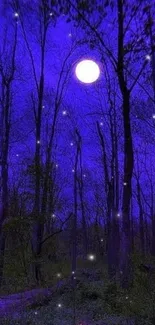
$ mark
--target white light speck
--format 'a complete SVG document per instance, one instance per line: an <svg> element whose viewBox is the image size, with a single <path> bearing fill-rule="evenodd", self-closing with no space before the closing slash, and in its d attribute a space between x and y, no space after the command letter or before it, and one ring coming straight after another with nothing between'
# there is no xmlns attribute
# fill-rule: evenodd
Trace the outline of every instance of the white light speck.
<svg viewBox="0 0 155 325"><path fill-rule="evenodd" d="M127 186L127 182L124 182L123 185L126 186Z"/></svg>
<svg viewBox="0 0 155 325"><path fill-rule="evenodd" d="M86 174L84 174L83 177L86 178Z"/></svg>
<svg viewBox="0 0 155 325"><path fill-rule="evenodd" d="M63 305L59 303L58 306L58 308L61 308L62 306Z"/></svg>
<svg viewBox="0 0 155 325"><path fill-rule="evenodd" d="M75 274L75 271L72 271L72 274Z"/></svg>
<svg viewBox="0 0 155 325"><path fill-rule="evenodd" d="M73 142L71 142L70 145L73 146Z"/></svg>
<svg viewBox="0 0 155 325"><path fill-rule="evenodd" d="M103 242L103 238L101 238L101 242Z"/></svg>
<svg viewBox="0 0 155 325"><path fill-rule="evenodd" d="M18 12L15 12L14 15L16 18L20 16L19 15Z"/></svg>
<svg viewBox="0 0 155 325"><path fill-rule="evenodd" d="M155 114L154 115L153 113L152 118L155 119Z"/></svg>
<svg viewBox="0 0 155 325"><path fill-rule="evenodd" d="M120 213L117 213L116 217L117 216L119 218L121 216Z"/></svg>
<svg viewBox="0 0 155 325"><path fill-rule="evenodd" d="M16 154L16 157L19 157L19 154Z"/></svg>
<svg viewBox="0 0 155 325"><path fill-rule="evenodd" d="M62 113L63 116L67 115L67 111L65 109Z"/></svg>
<svg viewBox="0 0 155 325"><path fill-rule="evenodd" d="M72 37L72 34L70 33L67 35L70 37Z"/></svg>
<svg viewBox="0 0 155 325"><path fill-rule="evenodd" d="M60 278L61 277L61 273L57 273L57 277Z"/></svg>
<svg viewBox="0 0 155 325"><path fill-rule="evenodd" d="M94 261L95 259L95 255L90 254L89 256L88 254L88 258L90 261Z"/></svg>
<svg viewBox="0 0 155 325"><path fill-rule="evenodd" d="M40 140L37 140L37 144L40 144Z"/></svg>
<svg viewBox="0 0 155 325"><path fill-rule="evenodd" d="M51 217L54 218L57 216L54 214L53 213Z"/></svg>
<svg viewBox="0 0 155 325"><path fill-rule="evenodd" d="M56 164L56 168L58 168L58 164Z"/></svg>
<svg viewBox="0 0 155 325"><path fill-rule="evenodd" d="M76 172L74 171L76 170L72 169L72 173Z"/></svg>
<svg viewBox="0 0 155 325"><path fill-rule="evenodd" d="M128 298L128 296L126 296L126 301Z"/></svg>
<svg viewBox="0 0 155 325"><path fill-rule="evenodd" d="M53 15L53 13L51 11L49 15L52 17Z"/></svg>
<svg viewBox="0 0 155 325"><path fill-rule="evenodd" d="M150 61L151 60L151 56L150 55L146 55L145 57L147 61Z"/></svg>
<svg viewBox="0 0 155 325"><path fill-rule="evenodd" d="M37 313L39 312L35 311L35 315L39 314Z"/></svg>
<svg viewBox="0 0 155 325"><path fill-rule="evenodd" d="M103 122L100 122L100 126L103 126Z"/></svg>

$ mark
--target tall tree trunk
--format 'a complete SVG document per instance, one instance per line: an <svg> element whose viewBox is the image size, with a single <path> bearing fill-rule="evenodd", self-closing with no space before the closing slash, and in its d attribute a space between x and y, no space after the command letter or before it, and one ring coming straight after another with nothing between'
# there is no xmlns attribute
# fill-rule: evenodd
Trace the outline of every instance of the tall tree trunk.
<svg viewBox="0 0 155 325"><path fill-rule="evenodd" d="M144 226L143 213L143 209L141 199L141 191L140 187L139 180L137 180L137 197L139 208L139 226L140 234L141 250L142 256L145 256L145 239Z"/></svg>
<svg viewBox="0 0 155 325"><path fill-rule="evenodd" d="M47 17L48 11L48 7L46 6L46 2L42 2L42 16L43 20L42 33L41 51L40 68L41 70L39 79L39 83L37 83L36 74L34 71L34 76L36 81L38 100L38 104L37 111L35 111L36 130L36 134L35 163L35 188L34 211L34 221L32 229L32 240L31 242L33 258L33 271L35 279L37 284L42 283L41 266L40 260L42 244L41 246L44 230L44 218L41 212L41 186L40 188L41 180L41 153L40 149L41 143L42 118L42 113L44 93L45 84L44 77L45 53L46 38L47 34L48 22Z"/></svg>
<svg viewBox="0 0 155 325"><path fill-rule="evenodd" d="M130 220L130 205L132 189L133 162L133 148L131 128L130 115L130 91L128 90L124 73L124 19L123 4L122 0L117 0L118 10L118 63L117 70L119 83L123 101L122 107L123 113L124 138L124 167L123 188L122 211L122 229L121 240L122 238L121 247L121 254L122 252L121 261L121 265L120 263L122 273L121 284L123 288L127 288L131 281L131 243Z"/></svg>
<svg viewBox="0 0 155 325"><path fill-rule="evenodd" d="M88 250L88 245L87 230L86 217L85 213L84 198L84 190L83 173L82 158L82 154L81 149L82 151L81 144L81 137L79 133L78 132L79 144L80 148L79 149L79 161L80 173L80 177L78 179L79 194L80 200L81 209L82 221L83 243L83 250L85 258L87 258Z"/></svg>
<svg viewBox="0 0 155 325"><path fill-rule="evenodd" d="M133 162L133 149L131 129L130 120L130 95L128 91L126 91L122 94L123 96L123 109L124 131L124 169L123 190L122 213L122 252L121 261L122 281L122 287L127 288L131 281L131 242L130 219L130 203L132 190L132 186Z"/></svg>
<svg viewBox="0 0 155 325"><path fill-rule="evenodd" d="M77 141L77 145L75 158L74 169L74 211L73 218L72 235L72 272L74 272L76 271L77 255L77 219L78 201L78 196L77 181L78 175L77 177L78 169L78 164L80 151L81 139L79 136L79 133L77 129L76 131ZM72 278L74 279L74 273Z"/></svg>
<svg viewBox="0 0 155 325"><path fill-rule="evenodd" d="M12 84L14 80L15 68L16 51L17 43L17 23L15 24L14 37L13 46L10 55L10 62L5 62L4 69L2 64L0 72L1 73L2 83L1 85L2 89L1 105L2 111L2 119L1 121L2 125L1 144L0 142L1 147L1 151L0 155L1 161L1 177L2 185L1 192L2 202L0 214L0 285L1 287L3 276L4 257L5 249L5 244L6 238L5 233L3 230L3 224L4 220L8 217L8 156L9 152L10 130L10 120L11 98L11 90Z"/></svg>

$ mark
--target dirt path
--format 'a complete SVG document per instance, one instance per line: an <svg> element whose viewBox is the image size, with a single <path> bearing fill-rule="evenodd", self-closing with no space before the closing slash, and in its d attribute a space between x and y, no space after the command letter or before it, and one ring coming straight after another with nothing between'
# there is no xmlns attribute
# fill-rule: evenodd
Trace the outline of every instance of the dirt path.
<svg viewBox="0 0 155 325"><path fill-rule="evenodd" d="M51 288L45 288L35 289L16 294L12 294L7 296L0 296L0 317L4 317L7 316L12 315L15 313L19 313L25 310L29 307L36 304L43 303L48 300L52 299L53 294L57 292L63 285L66 285L66 281L62 280L58 284Z"/></svg>

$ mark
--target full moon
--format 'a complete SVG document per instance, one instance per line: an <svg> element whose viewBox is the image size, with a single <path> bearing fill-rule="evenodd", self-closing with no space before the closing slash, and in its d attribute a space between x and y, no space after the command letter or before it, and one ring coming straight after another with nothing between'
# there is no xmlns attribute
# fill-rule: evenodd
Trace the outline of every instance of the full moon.
<svg viewBox="0 0 155 325"><path fill-rule="evenodd" d="M77 77L81 82L89 84L94 82L98 79L100 75L100 71L99 67L95 61L91 60L82 60L77 64L75 72Z"/></svg>

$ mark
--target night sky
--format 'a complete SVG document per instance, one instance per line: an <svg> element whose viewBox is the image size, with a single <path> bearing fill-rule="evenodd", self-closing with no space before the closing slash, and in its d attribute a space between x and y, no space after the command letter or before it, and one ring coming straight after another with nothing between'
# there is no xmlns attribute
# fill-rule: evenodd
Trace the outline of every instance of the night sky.
<svg viewBox="0 0 155 325"><path fill-rule="evenodd" d="M57 122L52 159L56 167L57 178L60 188L63 184L64 191L63 197L66 201L69 210L69 202L72 202L72 191L75 148L75 128L78 128L82 137L82 153L84 176L84 183L86 187L86 196L91 205L94 195L94 187L101 193L103 179L102 174L102 157L99 140L96 136L96 124L98 120L105 136L107 154L110 158L109 122L108 113L109 106L108 99L108 87L107 77L109 76L110 83L117 108L117 129L119 141L119 155L120 171L122 171L123 157L122 119L121 112L121 98L116 75L108 59L102 55L99 43L95 45L93 49L89 46L89 38L81 28L66 22L66 18L63 14L56 23L51 15L51 25L48 32L45 59L45 81L47 94L44 99L43 127L41 147L43 160L44 158L44 146L47 139L47 127L50 131L50 124L53 118L52 106L56 97L59 77L65 57L72 51L64 70L62 82L66 82ZM16 76L13 88L12 120L10 148L9 153L9 164L10 184L19 184L21 176L27 165L31 163L35 148L35 139L34 135L35 129L32 107L31 94L35 88L30 60L20 23L20 17L16 18L13 10L7 10L7 3L1 10L0 20L1 24L0 34L1 40L1 53L5 41L9 49L13 38L13 30L16 23L18 24L18 35L16 61L17 65ZM134 148L139 158L139 165L144 194L149 195L147 185L149 176L154 178L154 146L152 140L154 136L154 121L152 117L154 110L153 104L149 100L146 92L142 89L141 84L146 88L148 93L153 97L153 92L150 77L151 60L146 57L149 52L149 39L145 38L146 47L142 52L140 58L130 66L131 75L136 76L144 61L148 61L146 68L139 81L132 93L132 107L131 112ZM37 18L35 12L30 16L24 15L24 24L28 41L34 58L36 72L39 77L40 69L40 56L38 40L39 34ZM83 59L91 59L98 63L101 72L99 80L93 84L86 85L77 80L75 73L76 64ZM117 31L113 24L116 18L115 11L104 19L102 26L105 32L106 43L116 57ZM126 42L133 38L135 30L134 20L126 34ZM20 186L21 192L30 186L28 177ZM122 172L120 172L120 196L122 193ZM142 29L141 20L137 21L140 32ZM134 205L134 215L137 210L135 200ZM129 84L132 83L133 78L129 76ZM135 162L135 171L138 166ZM146 167L149 175L146 172Z"/></svg>

